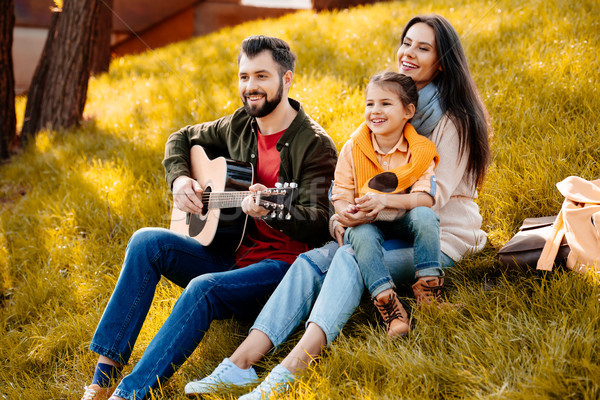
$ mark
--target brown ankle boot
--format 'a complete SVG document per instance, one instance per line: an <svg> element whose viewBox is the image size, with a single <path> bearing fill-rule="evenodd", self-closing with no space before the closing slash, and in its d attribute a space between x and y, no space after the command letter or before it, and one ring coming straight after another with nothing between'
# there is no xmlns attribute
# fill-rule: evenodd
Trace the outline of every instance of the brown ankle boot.
<svg viewBox="0 0 600 400"><path fill-rule="evenodd" d="M397 297L396 293L392 290L390 294L382 296L379 298L374 300L374 304L381 315L386 325L388 337L393 338L397 336L403 336L407 334L409 330L409 321L407 313Z"/></svg>
<svg viewBox="0 0 600 400"><path fill-rule="evenodd" d="M413 292L417 301L417 305L424 304L429 304L436 302L439 304L443 304L444 300L442 299L441 292L443 285L445 279L441 276L426 276L418 279L416 283L412 285Z"/></svg>

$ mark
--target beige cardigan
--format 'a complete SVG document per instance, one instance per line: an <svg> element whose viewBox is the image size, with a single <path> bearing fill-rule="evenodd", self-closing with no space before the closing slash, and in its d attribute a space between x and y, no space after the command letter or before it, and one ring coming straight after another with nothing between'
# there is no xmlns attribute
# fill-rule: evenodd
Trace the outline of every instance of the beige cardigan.
<svg viewBox="0 0 600 400"><path fill-rule="evenodd" d="M434 142L437 148L440 160L436 170L436 179L437 183L436 202L432 209L440 216L441 250L456 262L469 253L475 253L483 249L487 239L486 233L481 230L482 219L478 206L473 200L478 197L473 181L466 175L467 155L459 159L459 137L455 126L448 116L444 116L434 130L430 139Z"/></svg>

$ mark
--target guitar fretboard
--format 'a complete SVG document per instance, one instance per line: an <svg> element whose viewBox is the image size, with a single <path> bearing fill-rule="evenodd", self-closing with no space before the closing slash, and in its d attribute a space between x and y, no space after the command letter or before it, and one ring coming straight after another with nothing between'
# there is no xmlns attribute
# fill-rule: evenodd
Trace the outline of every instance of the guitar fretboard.
<svg viewBox="0 0 600 400"><path fill-rule="evenodd" d="M204 204L208 203L208 209L214 209L227 208L240 207L243 199L249 195L253 196L257 195L253 192L247 191L242 191L240 192L216 192L204 193L202 196L202 200Z"/></svg>

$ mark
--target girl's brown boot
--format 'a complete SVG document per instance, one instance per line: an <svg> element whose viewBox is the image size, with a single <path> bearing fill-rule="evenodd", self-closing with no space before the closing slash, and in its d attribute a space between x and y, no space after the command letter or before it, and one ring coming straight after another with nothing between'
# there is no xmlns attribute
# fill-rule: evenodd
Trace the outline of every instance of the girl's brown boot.
<svg viewBox="0 0 600 400"><path fill-rule="evenodd" d="M444 282L444 278L441 276L425 276L418 279L416 283L412 285L413 292L417 301L417 305L437 303L437 304L442 305L445 303L442 298L441 292Z"/></svg>
<svg viewBox="0 0 600 400"><path fill-rule="evenodd" d="M407 313L402 305L393 289L388 289L378 295L374 301L374 304L381 315L386 325L388 337L393 338L399 336L405 336L409 330L409 319Z"/></svg>

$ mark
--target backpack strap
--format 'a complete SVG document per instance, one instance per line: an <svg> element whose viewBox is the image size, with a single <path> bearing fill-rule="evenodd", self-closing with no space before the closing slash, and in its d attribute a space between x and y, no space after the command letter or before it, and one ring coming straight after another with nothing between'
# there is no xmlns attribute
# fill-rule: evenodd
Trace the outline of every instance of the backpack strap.
<svg viewBox="0 0 600 400"><path fill-rule="evenodd" d="M537 264L537 270L552 271L554 263L556 257L565 233L563 217L563 212L561 209L552 227L552 230L547 239Z"/></svg>

